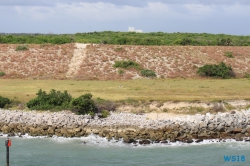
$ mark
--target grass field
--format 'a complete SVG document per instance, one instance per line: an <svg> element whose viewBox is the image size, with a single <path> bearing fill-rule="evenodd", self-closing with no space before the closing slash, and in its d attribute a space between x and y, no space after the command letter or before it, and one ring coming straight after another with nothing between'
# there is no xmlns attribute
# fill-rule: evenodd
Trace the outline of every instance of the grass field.
<svg viewBox="0 0 250 166"><path fill-rule="evenodd" d="M35 97L38 90L41 89L48 92L52 89L63 91L67 90L74 98L86 93L92 93L94 98L98 97L115 101L120 100L134 99L137 100L155 100L166 101L170 100L175 101L192 101L196 100L203 101L211 101L235 99L250 99L250 79L224 79L226 80L218 79L142 79L122 81L82 81L60 80L37 80L5 79L0 79L0 95L12 99L15 97L22 102L26 102Z"/></svg>

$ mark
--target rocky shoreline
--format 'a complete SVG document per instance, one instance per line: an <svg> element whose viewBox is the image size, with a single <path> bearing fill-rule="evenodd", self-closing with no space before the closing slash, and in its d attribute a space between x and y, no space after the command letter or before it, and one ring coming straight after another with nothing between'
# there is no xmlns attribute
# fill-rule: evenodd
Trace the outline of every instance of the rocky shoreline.
<svg viewBox="0 0 250 166"><path fill-rule="evenodd" d="M159 143L157 142L166 143L179 141L189 143L196 142L200 142L207 139L218 139L222 140L229 139L234 139L238 141L250 141L250 109L246 110L214 114L207 113L206 115L197 115L182 117L178 117L166 120L152 120L147 118L145 114L139 115L128 113L112 113L109 117L104 119L96 117L92 118L88 115L75 115L66 111L53 113L49 112L23 111L16 110L14 111L0 109L1 114L0 119L0 132L13 136L17 135L21 136L27 134L34 136L46 136L51 137L55 135L61 137L78 137L87 136L91 134L95 134L101 137L105 137L109 140L113 138L117 140L122 139L126 143L150 144L152 142Z"/></svg>

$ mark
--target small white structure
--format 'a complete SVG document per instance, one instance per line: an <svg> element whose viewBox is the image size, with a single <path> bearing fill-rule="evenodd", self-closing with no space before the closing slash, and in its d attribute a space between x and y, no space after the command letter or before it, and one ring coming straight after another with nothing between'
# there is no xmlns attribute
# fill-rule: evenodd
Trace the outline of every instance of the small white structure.
<svg viewBox="0 0 250 166"><path fill-rule="evenodd" d="M133 27L129 27L128 30L128 32L134 32L139 33L143 33L143 30L137 30Z"/></svg>

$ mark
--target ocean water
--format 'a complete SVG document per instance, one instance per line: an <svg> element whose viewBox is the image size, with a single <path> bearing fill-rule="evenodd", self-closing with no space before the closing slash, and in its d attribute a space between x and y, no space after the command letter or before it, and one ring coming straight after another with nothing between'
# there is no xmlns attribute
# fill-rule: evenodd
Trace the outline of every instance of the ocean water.
<svg viewBox="0 0 250 166"><path fill-rule="evenodd" d="M10 166L93 166L141 166L217 166L240 165L238 166L250 165L250 142L237 142L233 140L227 140L227 142L215 143L217 141L205 141L201 143L194 143L190 144L180 143L162 144L140 145L125 144L120 141L107 141L106 139L91 135L91 136L79 138L60 138L56 137L52 138L40 137L34 137L26 136L22 138L15 137L11 137L12 145L10 148ZM0 146L0 166L4 166L6 163L6 148L4 144L6 136L2 136L0 139ZM230 161L225 161L224 156L231 156Z"/></svg>

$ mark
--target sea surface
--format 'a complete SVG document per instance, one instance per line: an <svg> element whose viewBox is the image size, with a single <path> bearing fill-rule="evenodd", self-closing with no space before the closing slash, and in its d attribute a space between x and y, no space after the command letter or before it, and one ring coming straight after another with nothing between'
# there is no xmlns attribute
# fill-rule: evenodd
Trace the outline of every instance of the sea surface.
<svg viewBox="0 0 250 166"><path fill-rule="evenodd" d="M12 145L10 148L10 166L93 166L163 166L220 166L237 165L241 166L250 165L250 142L237 142L233 140L227 140L227 142L217 142L213 140L196 143L187 144L183 143L160 144L142 145L125 144L120 141L111 140L111 141L92 135L80 138L65 138L55 137L51 138L41 137L31 137L27 135L23 138L15 137L11 137ZM5 141L7 137L5 135L0 137L0 162L0 166L6 165L6 152ZM230 161L225 161L225 155L229 158L230 156Z"/></svg>

